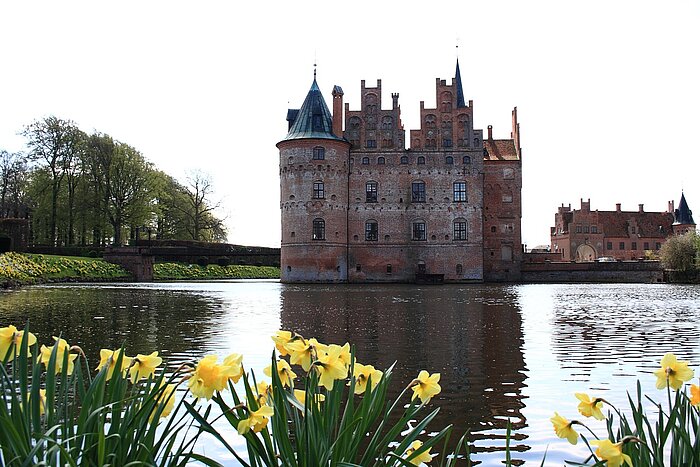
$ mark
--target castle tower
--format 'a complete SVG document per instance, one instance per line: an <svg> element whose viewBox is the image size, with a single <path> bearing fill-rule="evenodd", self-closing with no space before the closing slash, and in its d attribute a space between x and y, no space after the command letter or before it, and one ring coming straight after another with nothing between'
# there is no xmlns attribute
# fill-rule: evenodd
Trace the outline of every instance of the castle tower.
<svg viewBox="0 0 700 467"><path fill-rule="evenodd" d="M692 212L689 208L687 202L683 192L677 209L674 212L674 221L672 225L673 233L679 235L685 234L685 233L696 230L696 225L692 216Z"/></svg>

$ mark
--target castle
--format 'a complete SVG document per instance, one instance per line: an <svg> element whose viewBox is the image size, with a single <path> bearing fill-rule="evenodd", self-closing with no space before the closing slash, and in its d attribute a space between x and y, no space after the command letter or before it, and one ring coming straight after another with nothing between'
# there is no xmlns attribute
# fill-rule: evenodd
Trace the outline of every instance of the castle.
<svg viewBox="0 0 700 467"><path fill-rule="evenodd" d="M343 105L343 89L337 85L333 89L332 114L326 104L315 78L301 108L287 111L288 135L277 144L280 156L281 220L281 281L349 283L384 282L470 282L519 280L522 261L521 230L522 159L517 109L513 109L511 139L494 139L490 124L485 138L482 129L475 129L473 101L465 102L458 61L455 76L450 84L440 79L436 80L436 108L428 108L420 101L420 128L410 130L407 150L405 132L401 119L398 93L391 93L391 109L382 109L381 79L374 88L361 83L360 110L350 110L349 104Z"/></svg>

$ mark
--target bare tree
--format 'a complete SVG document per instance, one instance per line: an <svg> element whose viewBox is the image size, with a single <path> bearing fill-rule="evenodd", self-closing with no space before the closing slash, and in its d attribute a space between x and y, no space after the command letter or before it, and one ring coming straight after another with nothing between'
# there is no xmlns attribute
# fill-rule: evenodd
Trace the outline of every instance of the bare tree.
<svg viewBox="0 0 700 467"><path fill-rule="evenodd" d="M220 207L220 202L212 202L210 198L214 191L211 177L198 169L189 173L186 179L186 185L181 186L186 202L175 206L180 210L186 221L186 227L190 235L193 240L224 240L226 235L222 220L214 216L214 211Z"/></svg>
<svg viewBox="0 0 700 467"><path fill-rule="evenodd" d="M13 217L20 217L27 214L26 186L28 169L25 155L21 153L11 153L4 150L0 150L0 217L4 218Z"/></svg>

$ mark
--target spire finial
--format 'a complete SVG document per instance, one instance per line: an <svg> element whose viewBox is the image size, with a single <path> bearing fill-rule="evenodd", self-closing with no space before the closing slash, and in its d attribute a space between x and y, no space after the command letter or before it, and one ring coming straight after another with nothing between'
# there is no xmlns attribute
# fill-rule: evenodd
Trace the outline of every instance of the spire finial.
<svg viewBox="0 0 700 467"><path fill-rule="evenodd" d="M317 52L315 49L314 54L314 80L316 80L317 66Z"/></svg>

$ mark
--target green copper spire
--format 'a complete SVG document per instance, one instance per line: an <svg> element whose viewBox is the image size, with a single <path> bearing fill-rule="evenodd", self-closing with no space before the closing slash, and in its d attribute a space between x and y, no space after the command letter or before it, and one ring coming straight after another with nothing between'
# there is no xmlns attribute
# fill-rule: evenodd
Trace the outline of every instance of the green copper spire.
<svg viewBox="0 0 700 467"><path fill-rule="evenodd" d="M288 117L293 119L290 123L289 131L284 140L305 139L313 138L324 139L343 140L332 133L332 115L327 106L315 78L316 70L314 70L314 80L310 89L300 109L296 112L292 111L288 112Z"/></svg>

